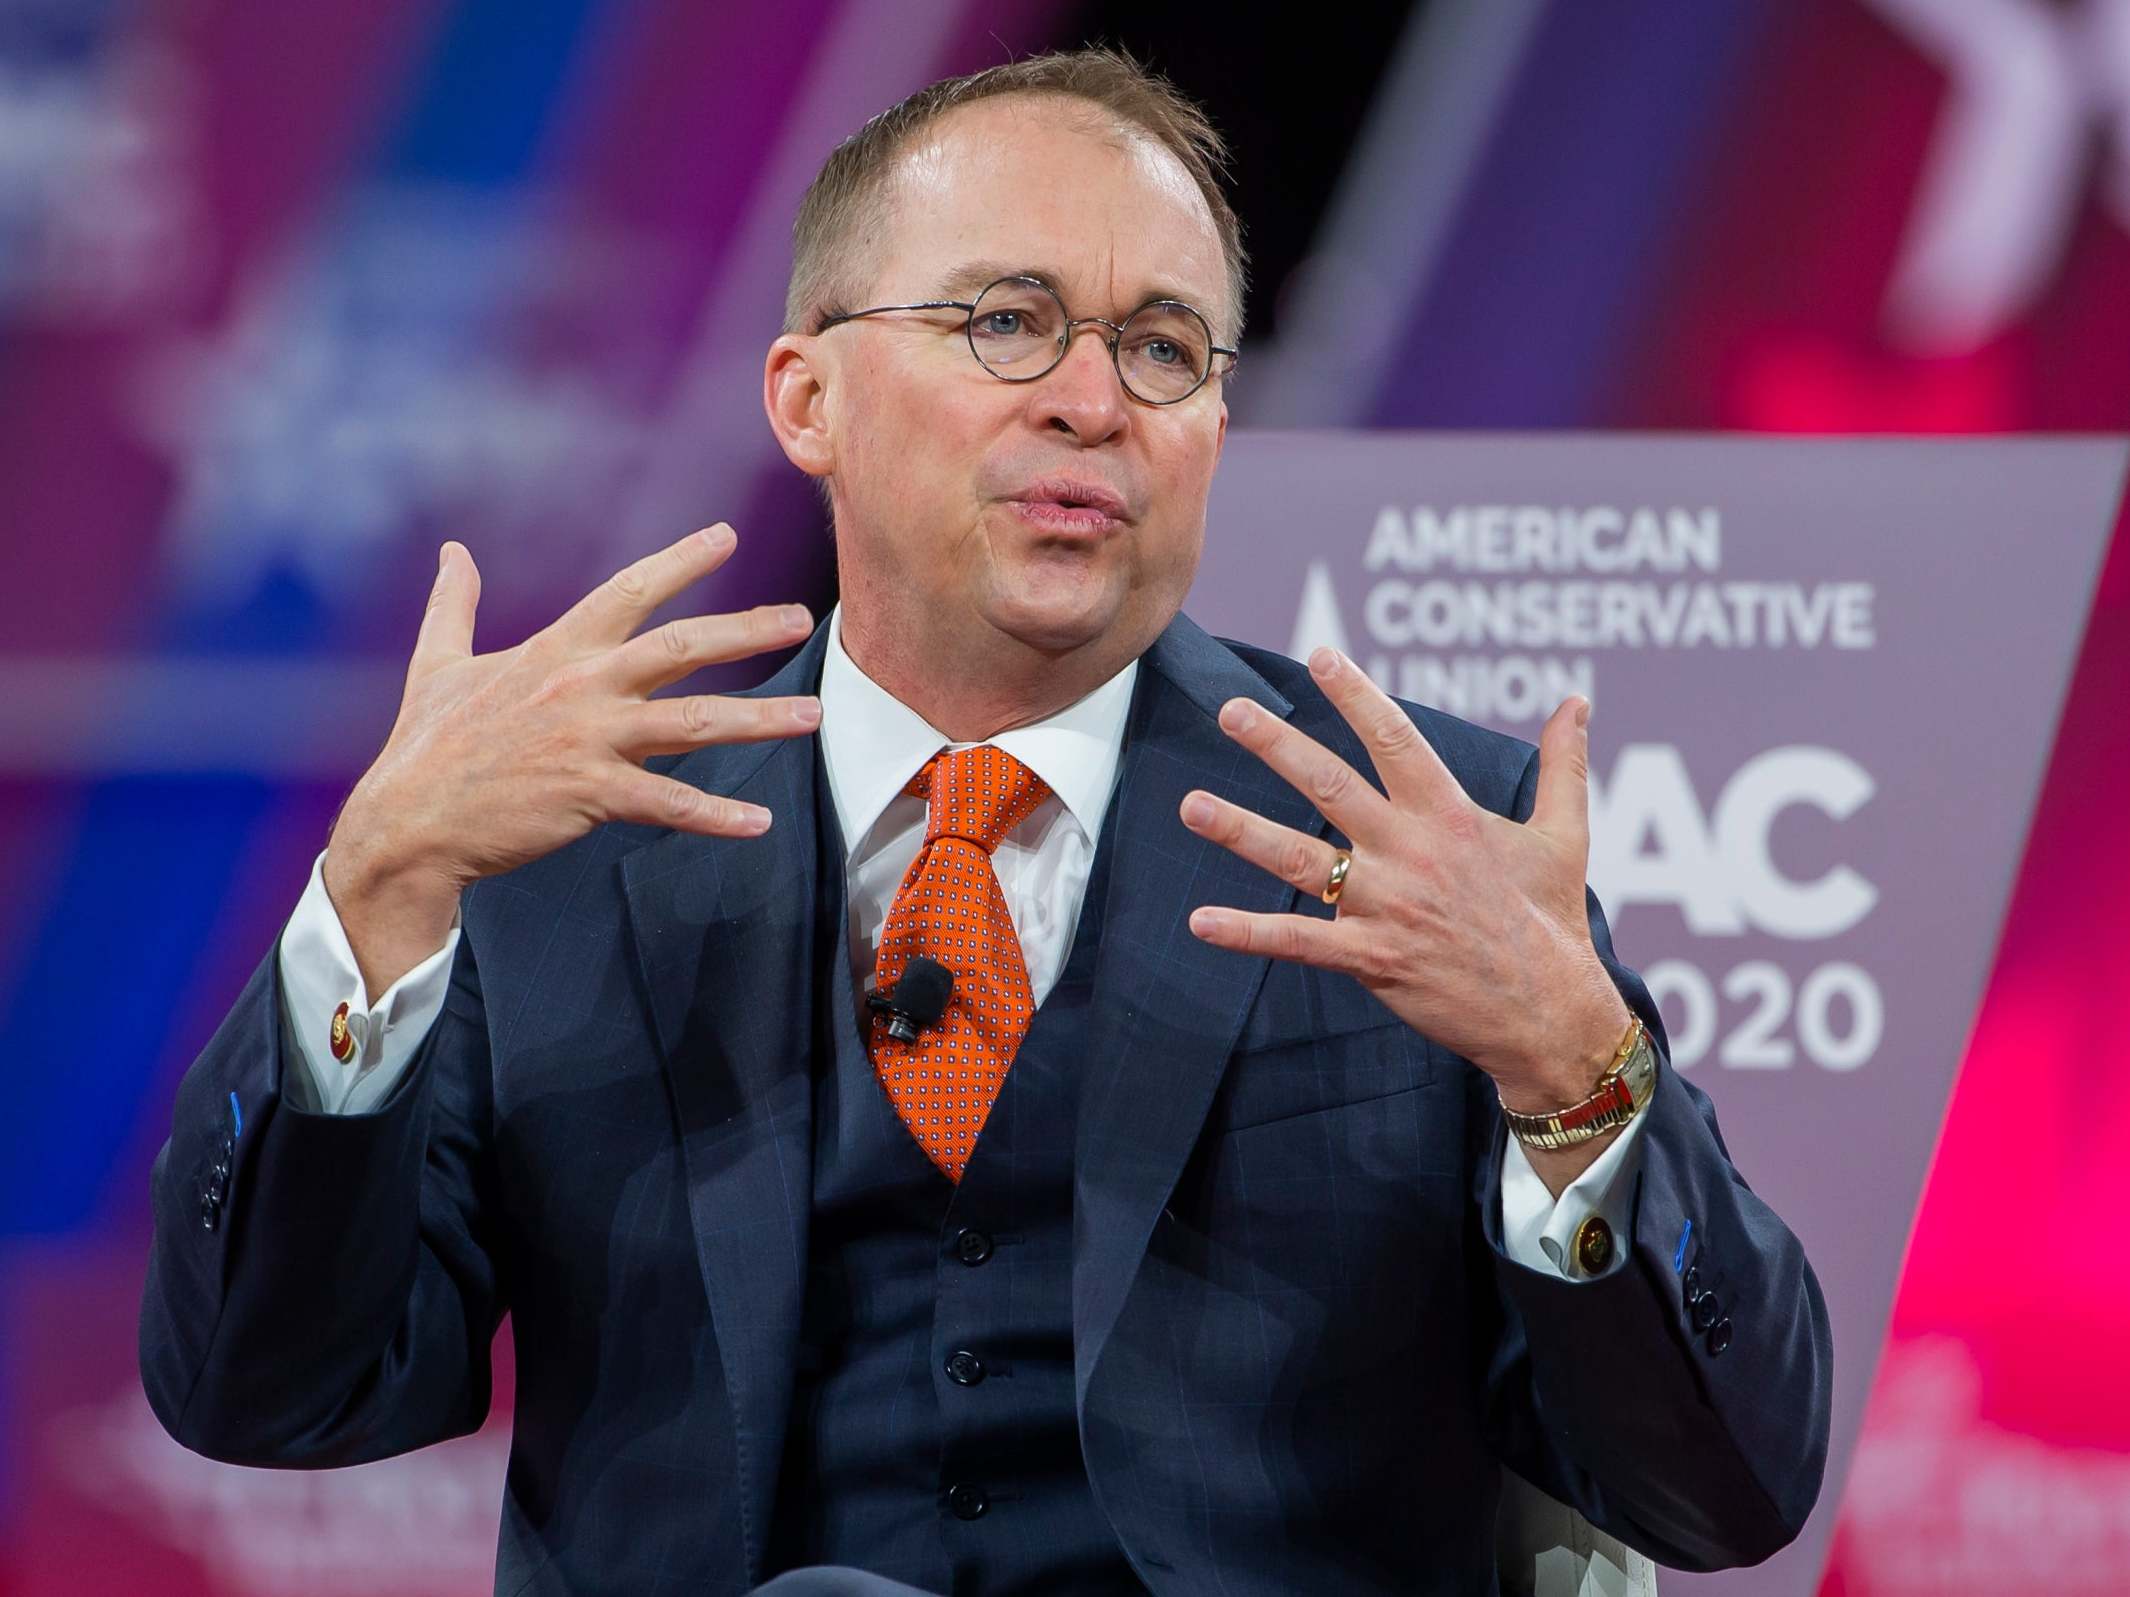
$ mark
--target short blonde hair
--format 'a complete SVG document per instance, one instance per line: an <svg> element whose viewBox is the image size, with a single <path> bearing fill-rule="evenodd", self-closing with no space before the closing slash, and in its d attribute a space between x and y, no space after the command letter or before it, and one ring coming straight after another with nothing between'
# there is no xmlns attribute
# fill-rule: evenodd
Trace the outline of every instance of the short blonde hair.
<svg viewBox="0 0 2130 1597"><path fill-rule="evenodd" d="M1121 50L1098 47L1044 54L934 83L874 117L833 151L803 197L793 226L793 260L786 298L784 332L812 331L822 317L855 307L846 302L858 290L855 239L884 222L887 184L896 161L923 130L953 108L1007 95L1050 96L1079 100L1160 144L1180 161L1204 197L1222 244L1228 291L1226 342L1238 342L1241 333L1247 264L1240 222L1220 186L1229 166L1227 145L1199 105Z"/></svg>

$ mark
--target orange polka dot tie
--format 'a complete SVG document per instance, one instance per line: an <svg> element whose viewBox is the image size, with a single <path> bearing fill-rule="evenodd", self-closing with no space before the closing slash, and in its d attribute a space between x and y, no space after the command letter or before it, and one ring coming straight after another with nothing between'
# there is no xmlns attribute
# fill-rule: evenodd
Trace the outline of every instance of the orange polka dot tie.
<svg viewBox="0 0 2130 1597"><path fill-rule="evenodd" d="M941 1019L908 1044L888 1036L888 1017L877 1014L871 1020L869 1051L884 1089L906 1125L935 1166L958 1185L994 1099L1033 1016L1034 1002L1023 953L991 858L1000 841L1050 794L1049 786L1011 755L987 744L932 757L906 787L906 792L929 801L927 833L882 923L875 989L887 993L899 980L910 959L921 952L953 971L950 999Z"/></svg>

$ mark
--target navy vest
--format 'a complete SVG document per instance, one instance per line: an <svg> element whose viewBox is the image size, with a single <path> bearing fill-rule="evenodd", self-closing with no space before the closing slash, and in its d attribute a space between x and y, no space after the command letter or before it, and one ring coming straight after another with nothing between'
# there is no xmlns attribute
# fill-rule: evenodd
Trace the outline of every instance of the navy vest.
<svg viewBox="0 0 2130 1597"><path fill-rule="evenodd" d="M881 1089L866 1049L850 976L844 848L819 756L815 784L819 889L814 928L820 1002L815 1024L815 1135L810 1246L796 1385L778 1495L769 1572L810 1564L849 1564L938 1593L1143 1593L1088 1484L1077 1428L1071 1322L1073 1147L1082 1036L1103 920L1116 807L1111 804L1066 966L1017 1051L958 1189L929 1162Z"/></svg>

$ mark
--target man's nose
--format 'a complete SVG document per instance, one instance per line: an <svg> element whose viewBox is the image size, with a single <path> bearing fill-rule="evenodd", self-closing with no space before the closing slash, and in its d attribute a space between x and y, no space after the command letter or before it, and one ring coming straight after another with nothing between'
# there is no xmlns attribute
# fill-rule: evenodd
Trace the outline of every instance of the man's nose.
<svg viewBox="0 0 2130 1597"><path fill-rule="evenodd" d="M1031 386L1039 423L1073 434L1083 444L1097 444L1121 430L1128 423L1131 400L1124 390L1109 348L1110 329L1097 322L1084 322L1069 329L1067 350L1055 368Z"/></svg>

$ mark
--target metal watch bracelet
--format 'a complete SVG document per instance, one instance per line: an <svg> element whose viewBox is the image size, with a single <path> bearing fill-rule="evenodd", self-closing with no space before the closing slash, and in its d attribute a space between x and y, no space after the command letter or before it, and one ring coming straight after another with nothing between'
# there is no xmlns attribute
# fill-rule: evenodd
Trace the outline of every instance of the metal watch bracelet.
<svg viewBox="0 0 2130 1597"><path fill-rule="evenodd" d="M1550 1114L1524 1114L1501 1106L1509 1128L1526 1147L1548 1150L1564 1149L1595 1138L1631 1120L1646 1104L1654 1089L1657 1063L1655 1049L1639 1016L1633 1018L1595 1090L1582 1101Z"/></svg>

